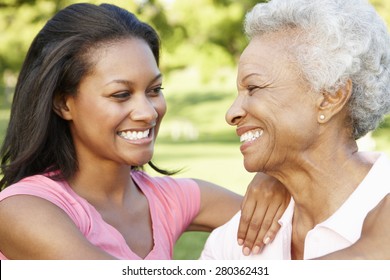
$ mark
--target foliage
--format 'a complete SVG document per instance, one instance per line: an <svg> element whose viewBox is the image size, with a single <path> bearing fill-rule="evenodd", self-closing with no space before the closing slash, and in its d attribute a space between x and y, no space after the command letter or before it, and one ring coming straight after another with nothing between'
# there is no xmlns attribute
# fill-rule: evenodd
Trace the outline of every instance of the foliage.
<svg viewBox="0 0 390 280"><path fill-rule="evenodd" d="M134 0L130 1L100 0L91 0L87 2L98 4L104 2L117 4L133 12L141 18L152 25L159 31L163 44L162 69L166 76L170 73L188 68L195 68L201 75L200 83L205 83L219 76L220 71L226 68L233 69L240 53L247 42L242 30L242 21L246 12L257 3L265 1L250 0L246 1L222 0L201 0L189 1L167 0ZM36 33L55 12L71 3L84 2L75 0L2 0L0 4L0 52L0 86L5 83L9 86L15 82L15 78L21 65L28 47ZM384 19L390 22L390 0L371 0ZM0 89L0 95L4 93Z"/></svg>
<svg viewBox="0 0 390 280"><path fill-rule="evenodd" d="M390 0L371 0L369 1L373 4L380 15L384 20L387 24L389 27L390 25Z"/></svg>
<svg viewBox="0 0 390 280"><path fill-rule="evenodd" d="M163 53L162 70L167 75L172 71L189 67L195 67L202 75L205 80L212 79L215 72L222 67L233 67L237 57L247 42L242 32L242 20L245 13L256 1L208 0L186 1L152 0L117 1L91 0L86 2L99 4L103 2L117 4L133 12L141 18L155 27L161 35L163 46ZM0 62L0 86L5 83L9 86L14 83L15 77L8 82L8 77L16 76L29 46L33 38L49 18L58 10L70 4L85 1L67 0L2 0L0 7Z"/></svg>

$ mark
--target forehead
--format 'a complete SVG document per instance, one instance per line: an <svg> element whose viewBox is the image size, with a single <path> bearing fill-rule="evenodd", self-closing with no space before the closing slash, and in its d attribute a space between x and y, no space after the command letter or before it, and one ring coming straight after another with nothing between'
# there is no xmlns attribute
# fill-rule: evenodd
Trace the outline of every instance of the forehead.
<svg viewBox="0 0 390 280"><path fill-rule="evenodd" d="M153 62L157 63L151 50L149 46L143 39L135 38L124 38L119 40L109 41L98 44L96 48L94 48L90 54L90 58L96 62L94 63L98 63L108 58L114 58L119 57L126 58L124 57L131 58L136 61L140 56L144 59L148 56L148 60L153 60Z"/></svg>
<svg viewBox="0 0 390 280"><path fill-rule="evenodd" d="M95 48L96 49L88 51L89 60L87 64L89 63L87 72L80 80L78 87L81 92L85 91L86 93L95 92L98 94L105 89L106 86L113 85L113 81L126 81L126 84L134 86L147 86L158 77L161 76L159 67L151 50L147 43L141 39L131 38L110 42ZM91 91L91 87L95 88L96 90Z"/></svg>
<svg viewBox="0 0 390 280"><path fill-rule="evenodd" d="M253 37L247 46L244 50L240 58L240 62L249 62L254 60L254 58L260 58L265 63L271 60L273 60L287 56L287 44L288 38L284 32L277 32Z"/></svg>
<svg viewBox="0 0 390 280"><path fill-rule="evenodd" d="M291 38L293 37L291 33L286 30L253 37L241 55L238 66L238 82L253 74L268 76L267 78L273 78L270 76L279 75L283 73L287 75L291 76L289 72L296 72L298 71L291 49Z"/></svg>
<svg viewBox="0 0 390 280"><path fill-rule="evenodd" d="M96 48L96 49L89 54L91 64L92 64L91 74L101 72L108 74L114 74L125 71L128 72L132 71L138 73L147 72L145 73L151 72L156 73L160 71L155 58L148 44L144 40L136 38L128 38L122 40L109 42Z"/></svg>

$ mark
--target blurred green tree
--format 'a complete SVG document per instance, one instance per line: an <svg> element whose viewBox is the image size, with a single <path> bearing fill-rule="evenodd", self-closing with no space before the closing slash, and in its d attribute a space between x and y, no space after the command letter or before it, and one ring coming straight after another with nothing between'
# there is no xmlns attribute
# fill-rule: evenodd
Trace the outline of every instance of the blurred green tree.
<svg viewBox="0 0 390 280"><path fill-rule="evenodd" d="M225 67L233 67L240 53L246 44L246 39L242 31L242 21L246 12L258 2L265 2L256 0L246 1L220 0L177 1L161 0L151 0L149 1L143 1L143 5L139 11L141 15L146 20L156 27L162 38L164 53L163 62L162 66L165 73L190 67L197 68L205 80L213 78L213 73L219 69Z"/></svg>
<svg viewBox="0 0 390 280"><path fill-rule="evenodd" d="M247 42L242 30L242 23L245 13L258 2L266 2L257 0L238 1L232 0L198 0L190 1L168 0L134 0L130 1L98 0L81 1L73 0L1 0L0 10L0 96L5 93L1 89L2 84L8 86L14 82L30 43L35 35L47 20L57 11L67 5L79 2L101 3L103 2L117 4L135 13L142 19L153 25L161 35L163 47L163 57L161 65L165 74L189 67L198 69L205 80L213 78L217 70L226 67L234 67L238 57ZM389 21L390 0L371 0L385 20Z"/></svg>
<svg viewBox="0 0 390 280"><path fill-rule="evenodd" d="M204 77L212 77L212 73L218 68L226 66L233 66L239 53L247 41L242 33L242 20L246 11L258 1L206 0L186 1L152 0L116 1L90 0L89 3L98 3L105 2L118 4L137 14L140 18L152 24L159 32L162 39L165 56L162 65L163 71L168 74L171 70L182 69L188 66L196 67L202 72ZM12 84L21 66L28 47L36 33L53 14L66 5L83 1L69 0L1 0L0 10L0 86ZM0 95L4 92L0 90Z"/></svg>

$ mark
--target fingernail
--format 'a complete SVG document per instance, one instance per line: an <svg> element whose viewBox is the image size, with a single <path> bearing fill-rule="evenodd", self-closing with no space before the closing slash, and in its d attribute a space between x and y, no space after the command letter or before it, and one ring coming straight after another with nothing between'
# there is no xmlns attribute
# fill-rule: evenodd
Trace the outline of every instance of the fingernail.
<svg viewBox="0 0 390 280"><path fill-rule="evenodd" d="M259 246L255 246L252 251L253 254L258 254L260 252L261 248Z"/></svg>
<svg viewBox="0 0 390 280"><path fill-rule="evenodd" d="M263 242L266 246L270 241L271 240L270 237L266 236L268 237L264 238Z"/></svg>
<svg viewBox="0 0 390 280"><path fill-rule="evenodd" d="M248 247L244 247L243 252L243 253L245 256L249 256L251 251Z"/></svg>
<svg viewBox="0 0 390 280"><path fill-rule="evenodd" d="M244 243L244 240L242 239L238 239L238 243L241 247Z"/></svg>

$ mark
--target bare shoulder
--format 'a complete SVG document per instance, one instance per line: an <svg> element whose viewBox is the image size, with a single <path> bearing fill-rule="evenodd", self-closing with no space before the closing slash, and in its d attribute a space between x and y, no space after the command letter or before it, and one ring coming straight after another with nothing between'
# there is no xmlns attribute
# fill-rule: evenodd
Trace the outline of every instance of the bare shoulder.
<svg viewBox="0 0 390 280"><path fill-rule="evenodd" d="M44 199L29 195L16 195L7 198L0 202L0 224L5 226L0 226L0 250L8 259L80 259L109 258L109 255L92 246L79 230L67 214L61 209L52 203Z"/></svg>
<svg viewBox="0 0 390 280"><path fill-rule="evenodd" d="M330 254L318 259L353 259L376 260L390 260L390 224L388 220L390 213L390 194L387 194L376 207L369 212L364 221L362 232L360 239L350 247L344 249Z"/></svg>

